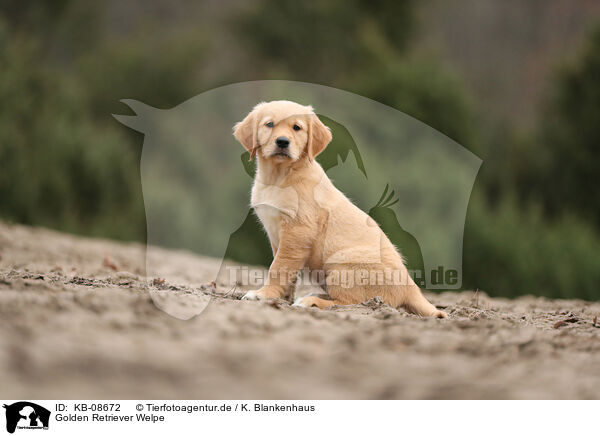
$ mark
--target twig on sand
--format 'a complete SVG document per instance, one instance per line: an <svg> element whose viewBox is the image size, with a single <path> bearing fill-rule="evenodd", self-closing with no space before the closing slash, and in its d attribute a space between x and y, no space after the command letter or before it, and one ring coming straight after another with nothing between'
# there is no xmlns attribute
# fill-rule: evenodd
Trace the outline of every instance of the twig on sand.
<svg viewBox="0 0 600 436"><path fill-rule="evenodd" d="M569 317L563 320L561 320L555 323L553 327L557 329L570 323L575 323L579 322L579 319L571 313L570 312L567 314L571 315Z"/></svg>
<svg viewBox="0 0 600 436"><path fill-rule="evenodd" d="M554 330L555 329L557 329L568 324L566 321L562 320L561 320L557 322L553 325Z"/></svg>
<svg viewBox="0 0 600 436"><path fill-rule="evenodd" d="M217 296L219 296L223 298L235 298L235 291L236 293L237 287L237 283L234 284L230 289L226 291L221 293L217 292L216 282L212 282L208 285L212 287L212 293ZM235 299L238 299L242 297L240 297Z"/></svg>

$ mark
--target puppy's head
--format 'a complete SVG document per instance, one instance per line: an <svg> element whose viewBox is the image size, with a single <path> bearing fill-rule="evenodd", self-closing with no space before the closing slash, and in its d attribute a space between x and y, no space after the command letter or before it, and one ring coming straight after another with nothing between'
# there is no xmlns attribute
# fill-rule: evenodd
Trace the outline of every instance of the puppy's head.
<svg viewBox="0 0 600 436"><path fill-rule="evenodd" d="M234 136L250 153L251 160L258 152L264 159L278 164L295 162L305 158L312 160L325 148L332 138L330 130L319 119L315 114L311 106L303 106L290 101L274 101L260 103L240 122L234 126Z"/></svg>

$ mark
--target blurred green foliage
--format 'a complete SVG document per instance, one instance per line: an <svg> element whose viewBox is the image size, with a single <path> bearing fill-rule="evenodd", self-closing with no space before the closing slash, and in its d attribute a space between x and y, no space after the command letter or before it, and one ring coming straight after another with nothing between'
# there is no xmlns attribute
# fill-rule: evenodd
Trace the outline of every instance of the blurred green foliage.
<svg viewBox="0 0 600 436"><path fill-rule="evenodd" d="M363 95L403 111L433 127L467 147L475 146L475 119L469 98L458 79L444 69L440 63L422 54L414 54L408 50L415 22L413 4L409 1L382 0L374 3L366 0L332 0L324 2L297 2L274 0L260 0L257 7L242 10L232 21L248 58L249 74L254 74L261 79L267 78L304 81L332 86Z"/></svg>
<svg viewBox="0 0 600 436"><path fill-rule="evenodd" d="M119 40L100 41L95 50L84 54L78 59L76 69L79 82L82 87L81 94L85 99L84 103L96 118L106 120L107 114L123 112L123 107L118 101L124 98L128 98L144 102L158 108L169 108L186 100L194 95L198 81L198 66L204 62L204 38L196 32L184 29L163 35L151 34L134 35L123 41Z"/></svg>
<svg viewBox="0 0 600 436"><path fill-rule="evenodd" d="M380 101L423 121L479 155L484 163L469 206L464 241L464 288L480 288L493 295L513 297L524 294L571 298L599 299L600 194L596 191L600 136L600 30L592 33L584 49L568 64L559 68L534 130L520 133L507 126L491 135L480 127L478 108L460 78L433 55L412 49L413 30L419 25L412 1L329 0L321 2L258 0L231 7L203 28L192 20L171 26L165 25L159 12L127 31L109 31L111 17L104 3L68 0L23 2L8 0L0 5L0 212L3 219L91 235L143 241L145 225L139 170L142 136L120 126L109 114L127 112L118 100L129 97L160 108L172 107L208 88L231 82L259 79L299 80L337 87ZM232 238L227 254L236 260L269 262L271 248L252 215ZM408 246L409 265L420 269L418 249L389 212L384 202L370 212L399 246ZM331 122L337 142L319 160L326 166L337 162L336 144L346 142L344 128Z"/></svg>
<svg viewBox="0 0 600 436"><path fill-rule="evenodd" d="M380 0L374 3L366 0L332 0L321 2L300 2L273 0L261 0L237 13L232 22L234 30L253 58L257 55L261 56L247 66L262 78L272 72L281 78L302 75L306 81L320 83L328 82L341 84L354 74L370 69L372 65L387 64L387 52L393 53L406 50L414 21L411 1Z"/></svg>
<svg viewBox="0 0 600 436"><path fill-rule="evenodd" d="M11 39L5 26L0 22L0 109L0 185L1 213L4 218L28 224L43 225L69 231L122 238L141 238L144 234L142 225L144 221L143 206L139 195L140 183L137 167L138 156L118 129L107 128L94 122L71 82L39 61L40 52L34 41Z"/></svg>
<svg viewBox="0 0 600 436"><path fill-rule="evenodd" d="M528 193L534 198L539 198L543 203L547 212L552 216L560 216L566 209L591 221L596 227L600 227L600 191L596 188L600 181L599 163L600 159L600 27L591 33L589 39L576 58L559 69L556 75L555 85L544 108L535 141L532 145L535 155L530 158L531 168L535 170L521 176L525 183L531 181L531 187Z"/></svg>
<svg viewBox="0 0 600 436"><path fill-rule="evenodd" d="M600 297L597 286L600 279L600 253L597 248L600 241L597 231L591 224L567 214L555 220L547 220L540 207L519 205L517 200L509 196L504 198L492 207L479 194L475 193L471 200L465 230L463 263L464 287L470 289L479 288L496 295L511 297L528 294L557 298L578 298L596 300Z"/></svg>

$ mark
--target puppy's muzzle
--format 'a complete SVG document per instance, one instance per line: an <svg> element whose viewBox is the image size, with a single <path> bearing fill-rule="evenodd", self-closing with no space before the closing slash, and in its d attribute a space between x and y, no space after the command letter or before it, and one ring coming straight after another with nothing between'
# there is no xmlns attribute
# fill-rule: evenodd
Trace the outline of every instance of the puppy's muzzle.
<svg viewBox="0 0 600 436"><path fill-rule="evenodd" d="M284 136L279 136L281 137L276 138L275 143L278 146L272 156L290 157L289 151L290 139Z"/></svg>

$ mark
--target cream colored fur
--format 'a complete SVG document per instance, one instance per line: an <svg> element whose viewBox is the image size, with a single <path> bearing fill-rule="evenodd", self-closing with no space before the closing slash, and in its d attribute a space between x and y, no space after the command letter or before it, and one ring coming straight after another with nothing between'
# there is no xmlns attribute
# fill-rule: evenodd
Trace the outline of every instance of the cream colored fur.
<svg viewBox="0 0 600 436"><path fill-rule="evenodd" d="M287 100L258 104L244 120L234 126L234 136L257 160L257 169L251 197L251 204L266 230L272 247L274 257L265 286L258 290L248 292L244 298L249 299L280 298L292 292L299 271L305 267L317 271L323 271L327 282L325 287L330 299L310 296L297 300L295 305L307 307L314 306L325 308L335 305L357 304L378 296L389 305L403 308L418 315L445 318L446 314L427 301L408 273L401 256L383 232L371 218L346 198L331 182L315 158L332 139L330 131L319 119L310 106L303 106ZM373 283L369 278L386 275L390 271L398 271L402 278L400 282ZM281 137L289 139L289 146L283 150L274 142Z"/></svg>

